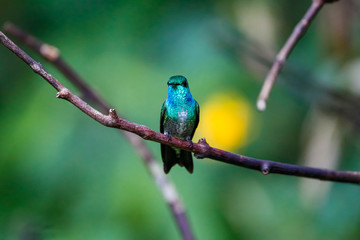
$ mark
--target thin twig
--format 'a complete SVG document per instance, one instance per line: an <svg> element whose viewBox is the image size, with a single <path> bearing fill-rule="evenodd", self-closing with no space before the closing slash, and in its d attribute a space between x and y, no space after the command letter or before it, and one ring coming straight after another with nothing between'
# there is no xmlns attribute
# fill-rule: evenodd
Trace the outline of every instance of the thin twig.
<svg viewBox="0 0 360 240"><path fill-rule="evenodd" d="M260 171L265 175L272 173L304 177L330 181L360 184L360 172L354 171L345 171L321 169L277 162L257 159L241 155L210 147L204 139L200 139L198 143L194 143L192 147L187 142L174 137L170 139L165 135L152 130L146 126L137 124L118 117L114 109L110 109L108 115L103 115L67 89L43 68L39 63L35 61L9 39L0 31L0 37L1 43L13 52L27 64L30 66L33 71L41 76L58 91L57 97L67 100L89 116L105 126L120 129L134 133L146 140L150 140L156 142L161 143L195 153L195 157L200 158L208 158L243 167Z"/></svg>
<svg viewBox="0 0 360 240"><path fill-rule="evenodd" d="M258 110L263 111L266 109L266 102L269 96L271 90L280 71L284 65L287 58L290 53L300 39L306 32L310 25L312 21L323 6L326 2L327 3L333 2L337 0L313 0L311 5L303 17L294 29L292 33L288 39L283 47L277 55L275 60L271 68L266 77L257 101L257 106Z"/></svg>
<svg viewBox="0 0 360 240"><path fill-rule="evenodd" d="M360 131L360 113L358 110L360 107L360 96L343 90L328 88L330 87L320 83L320 81L305 68L296 67L289 65L291 66L287 66L287 70L283 77L287 80L286 82L294 94L299 96L305 100L318 105L324 110L329 113L334 114L350 123L358 131ZM238 61L242 65L243 63L241 57L245 57L244 61L255 61L260 64L259 67L264 68L270 68L272 63L272 57L264 54L263 47L253 39L250 39L238 36L233 33L232 35L221 34L217 34L217 36L221 36L221 44L225 44L222 48L230 50L228 53Z"/></svg>
<svg viewBox="0 0 360 240"><path fill-rule="evenodd" d="M180 199L177 191L174 185L163 172L161 168L150 151L139 137L131 132L121 131L137 151L141 157L147 169L150 173L163 196L170 209L178 227L184 240L189 240L195 239L192 231L183 206ZM6 23L4 26L4 30L12 35L16 38L36 51L44 58L50 62L74 84L81 92L85 98L94 103L104 112L109 112L110 106L94 92L86 83L63 59L60 54L59 50L55 47L45 43L30 35L14 25L10 23Z"/></svg>

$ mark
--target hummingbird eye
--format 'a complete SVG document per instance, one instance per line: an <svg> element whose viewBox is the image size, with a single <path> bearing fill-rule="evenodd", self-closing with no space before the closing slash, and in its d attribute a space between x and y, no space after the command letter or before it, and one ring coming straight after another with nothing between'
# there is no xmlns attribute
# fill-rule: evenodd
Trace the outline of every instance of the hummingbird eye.
<svg viewBox="0 0 360 240"><path fill-rule="evenodd" d="M184 81L184 83L183 81L181 85L184 87L188 87L188 85L187 81Z"/></svg>

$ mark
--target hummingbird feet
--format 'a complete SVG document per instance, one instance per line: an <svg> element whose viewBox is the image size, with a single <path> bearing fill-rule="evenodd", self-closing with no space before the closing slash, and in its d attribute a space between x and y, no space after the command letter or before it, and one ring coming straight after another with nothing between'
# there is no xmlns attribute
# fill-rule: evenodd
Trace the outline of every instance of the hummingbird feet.
<svg viewBox="0 0 360 240"><path fill-rule="evenodd" d="M187 135L186 140L189 144L190 148L193 148L193 143L190 136L188 136Z"/></svg>
<svg viewBox="0 0 360 240"><path fill-rule="evenodd" d="M168 141L169 141L173 138L172 137L167 131L164 131L164 134L168 137Z"/></svg>

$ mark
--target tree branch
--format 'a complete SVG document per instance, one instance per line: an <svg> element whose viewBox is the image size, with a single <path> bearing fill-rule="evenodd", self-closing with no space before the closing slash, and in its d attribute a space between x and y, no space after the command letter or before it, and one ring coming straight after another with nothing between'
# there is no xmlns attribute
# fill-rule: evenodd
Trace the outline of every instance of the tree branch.
<svg viewBox="0 0 360 240"><path fill-rule="evenodd" d="M153 178L165 201L168 205L171 211L177 225L182 235L183 239L188 240L194 239L194 236L187 218L185 210L174 185L163 172L162 169L156 161L153 155L140 138L131 132L121 131L137 151L141 157L147 169ZM110 106L90 88L86 83L63 59L60 54L59 50L55 47L40 41L36 38L28 34L11 23L6 23L4 26L4 30L12 35L20 41L29 46L38 53L45 59L50 62L81 91L85 99L87 99L96 104L104 113L109 112ZM68 92L64 89L57 94L57 97L64 98L68 97Z"/></svg>
<svg viewBox="0 0 360 240"><path fill-rule="evenodd" d="M27 33L10 22L6 22L3 26L3 29L8 33L24 44L28 46L38 53L46 60L53 64L73 85L82 93L84 98L89 100L99 106L101 110L106 114L110 108L106 101L97 95L91 88L64 60L61 56L59 49L46 43L42 42L33 36Z"/></svg>
<svg viewBox="0 0 360 240"><path fill-rule="evenodd" d="M165 135L152 130L146 126L137 124L118 117L114 109L110 109L109 114L104 115L97 111L66 88L51 75L44 70L44 68L30 57L22 50L18 47L0 31L0 39L3 45L12 51L33 69L33 71L41 76L55 88L58 92L57 97L65 99L74 105L86 114L105 126L116 128L131 132L136 134L144 139L183 149L184 150L194 152L196 158L208 158L235 165L259 171L266 175L272 173L312 178L316 179L339 182L344 182L358 184L360 183L360 172L352 171L343 171L314 168L257 159L241 155L210 147L204 139L200 139L198 143L194 143L192 149L188 142L174 137L170 139Z"/></svg>
<svg viewBox="0 0 360 240"><path fill-rule="evenodd" d="M277 55L275 60L271 68L266 77L257 101L257 106L258 110L263 111L266 109L266 102L277 77L280 71L283 67L285 63L288 56L300 39L306 32L310 25L312 21L323 6L324 4L333 2L338 0L313 0L311 5L303 17L300 21L296 26L283 47Z"/></svg>

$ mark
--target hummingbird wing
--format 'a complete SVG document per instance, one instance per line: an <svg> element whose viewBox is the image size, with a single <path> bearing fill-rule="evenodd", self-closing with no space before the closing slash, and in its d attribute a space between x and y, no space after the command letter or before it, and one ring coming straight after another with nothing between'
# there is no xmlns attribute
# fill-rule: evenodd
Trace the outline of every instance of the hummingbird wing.
<svg viewBox="0 0 360 240"><path fill-rule="evenodd" d="M195 125L193 130L192 131L191 135L191 139L193 138L195 131L199 123L200 113L200 108L198 103L196 102L198 101L195 101L196 109L195 107L196 114Z"/></svg>
<svg viewBox="0 0 360 240"><path fill-rule="evenodd" d="M160 132L163 133L164 133L164 118L166 109L165 102L164 102L161 109L160 122Z"/></svg>
<svg viewBox="0 0 360 240"><path fill-rule="evenodd" d="M178 161L177 162L178 157L174 149L169 146L162 144L161 145L161 155L164 167L164 172L167 174L170 170ZM166 108L165 101L162 106L160 118L160 132L163 133L164 133L164 123Z"/></svg>

